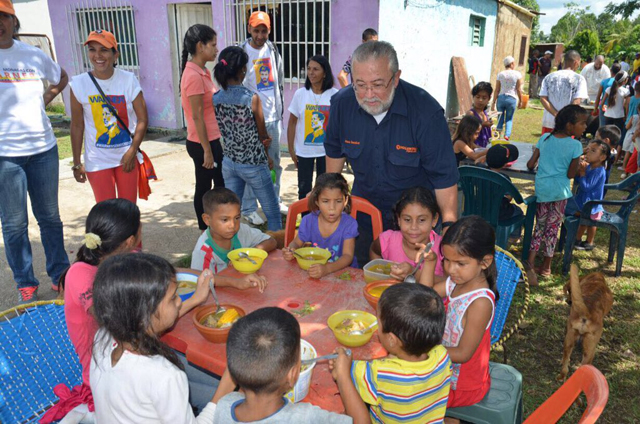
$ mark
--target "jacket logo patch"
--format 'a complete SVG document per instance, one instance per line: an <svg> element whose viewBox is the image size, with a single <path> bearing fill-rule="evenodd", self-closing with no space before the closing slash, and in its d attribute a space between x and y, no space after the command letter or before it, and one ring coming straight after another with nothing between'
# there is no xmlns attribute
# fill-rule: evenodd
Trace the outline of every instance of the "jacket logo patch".
<svg viewBox="0 0 640 424"><path fill-rule="evenodd" d="M360 142L358 141L354 141L345 139L344 142L346 144L356 145L360 145Z"/></svg>
<svg viewBox="0 0 640 424"><path fill-rule="evenodd" d="M403 150L407 152L408 153L417 153L417 147L412 147L404 146L397 144L396 146L396 150Z"/></svg>

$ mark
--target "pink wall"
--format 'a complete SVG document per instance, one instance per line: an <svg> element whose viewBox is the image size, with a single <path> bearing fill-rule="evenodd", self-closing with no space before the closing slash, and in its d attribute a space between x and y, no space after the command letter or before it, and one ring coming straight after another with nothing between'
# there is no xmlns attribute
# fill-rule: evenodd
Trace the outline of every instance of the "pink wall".
<svg viewBox="0 0 640 424"><path fill-rule="evenodd" d="M151 2L147 0L129 0L134 9L140 66L140 81L145 97L149 113L150 125L157 127L176 128L176 109L174 103L174 92L170 46L169 26L167 4L174 3L193 3L186 0L158 0ZM335 77L353 50L361 41L361 32L368 27L378 28L379 12L379 0L333 0L331 5L332 9L331 34L331 47L330 52L332 69ZM48 2L56 49L56 55L60 64L72 77L75 70L71 52L66 6L77 4L78 0L58 0ZM219 35L218 44L221 49L230 43L225 37L223 6L222 0L213 0L213 27ZM285 83L285 107L287 108L298 85ZM284 122L285 130L288 120L288 112L285 112ZM68 101L68 89L65 89L65 101ZM280 142L286 145L286 135Z"/></svg>

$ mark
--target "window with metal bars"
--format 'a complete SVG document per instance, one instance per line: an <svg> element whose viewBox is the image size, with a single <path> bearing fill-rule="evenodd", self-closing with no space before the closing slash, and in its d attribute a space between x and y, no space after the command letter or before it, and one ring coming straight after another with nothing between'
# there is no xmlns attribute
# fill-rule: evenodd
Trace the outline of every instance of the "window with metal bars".
<svg viewBox="0 0 640 424"><path fill-rule="evenodd" d="M483 47L484 45L485 27L487 19L479 16L471 15L469 22L469 45Z"/></svg>
<svg viewBox="0 0 640 424"><path fill-rule="evenodd" d="M330 26L331 0L228 0L225 9L225 14L232 12L235 16L235 21L228 26L235 26L232 42L241 43L250 36L247 30L247 24L250 16L254 11L261 10L269 14L272 24L271 32L269 38L276 46L282 56L284 65L285 81L303 83L306 77L306 62L308 58L320 54L329 58L330 52Z"/></svg>
<svg viewBox="0 0 640 424"><path fill-rule="evenodd" d="M134 72L137 74L139 70L139 62L136 37L133 6L125 5L113 7L88 7L75 9L76 33L76 45L79 45L82 59L82 65L85 71L91 69L91 67L86 50L83 45L86 38L91 31L101 29L109 31L113 33L118 43L118 50L120 54L118 61L118 66L123 69Z"/></svg>

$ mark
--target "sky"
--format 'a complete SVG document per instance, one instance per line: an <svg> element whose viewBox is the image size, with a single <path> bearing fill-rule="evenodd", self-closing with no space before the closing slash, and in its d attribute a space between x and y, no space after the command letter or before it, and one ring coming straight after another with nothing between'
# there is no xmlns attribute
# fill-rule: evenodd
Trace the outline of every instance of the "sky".
<svg viewBox="0 0 640 424"><path fill-rule="evenodd" d="M569 2L571 0L537 0L540 7L540 12L547 14L540 16L540 22L541 30L546 34L550 33L551 28L567 11L562 4ZM582 7L590 6L589 12L596 14L602 13L607 5L611 2L616 3L620 3L624 0L573 0L573 2L577 3Z"/></svg>

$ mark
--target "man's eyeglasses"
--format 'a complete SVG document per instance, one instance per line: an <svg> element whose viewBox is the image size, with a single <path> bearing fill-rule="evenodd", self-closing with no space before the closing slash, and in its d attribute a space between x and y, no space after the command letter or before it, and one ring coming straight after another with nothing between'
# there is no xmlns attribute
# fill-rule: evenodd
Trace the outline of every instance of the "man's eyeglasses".
<svg viewBox="0 0 640 424"><path fill-rule="evenodd" d="M370 86L366 84L362 83L354 83L354 91L359 92L365 93L370 90L373 92L379 93L387 89L395 77L395 73L391 78L386 84L379 82L374 83Z"/></svg>

